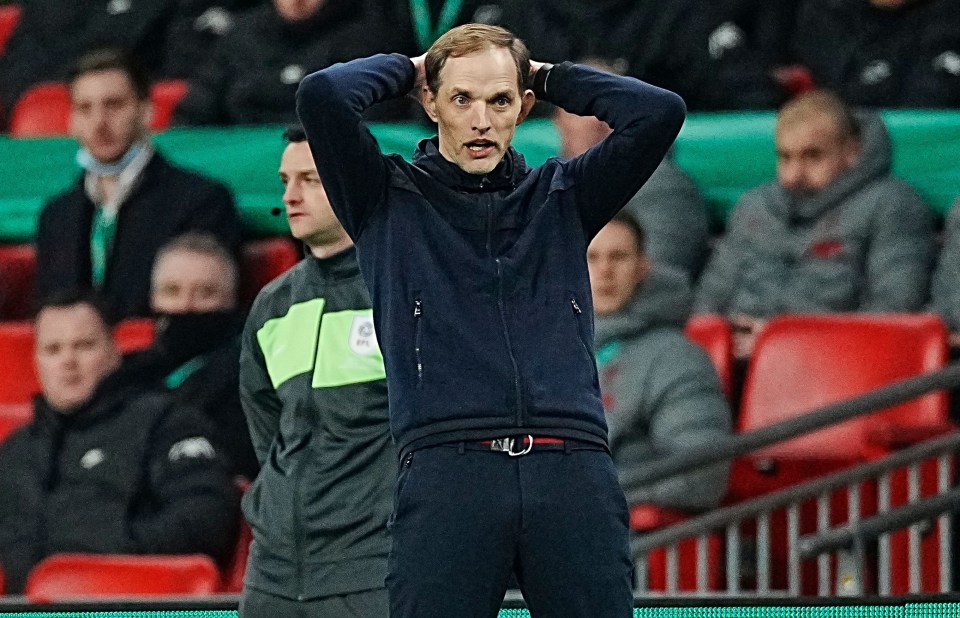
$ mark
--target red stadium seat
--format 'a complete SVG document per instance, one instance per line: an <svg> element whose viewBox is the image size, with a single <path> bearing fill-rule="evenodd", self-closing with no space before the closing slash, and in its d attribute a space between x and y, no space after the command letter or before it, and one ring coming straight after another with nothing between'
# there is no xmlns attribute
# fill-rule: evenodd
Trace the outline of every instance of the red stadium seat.
<svg viewBox="0 0 960 618"><path fill-rule="evenodd" d="M153 105L153 115L150 125L151 129L158 131L165 130L170 126L174 112L181 99L187 94L188 84L185 80L162 80L152 84L150 91L150 98Z"/></svg>
<svg viewBox="0 0 960 618"><path fill-rule="evenodd" d="M816 408L869 392L894 382L942 368L947 363L947 332L939 316L920 314L897 314L875 315L854 314L848 315L795 315L778 317L770 321L759 337L748 370L739 418L739 431L745 432L796 417ZM734 461L728 497L733 501L744 500L884 456L913 439L923 439L948 430L947 393L935 393L887 410L868 415L766 448ZM847 521L847 501L845 491L834 493L829 519L835 524ZM862 487L861 514L865 516L876 510L876 484L865 483ZM894 475L892 503L903 504L906 495L904 474ZM811 532L814 518L812 502L801 513L801 533ZM906 593L906 569L895 569L893 591ZM892 542L894 561L905 551L905 543ZM924 470L924 494L930 493L933 477ZM783 536L782 522L772 522L773 537ZM925 546L924 555L936 559L936 549ZM924 543L937 542L933 534ZM934 589L937 582L924 582Z"/></svg>
<svg viewBox="0 0 960 618"><path fill-rule="evenodd" d="M32 421L33 409L32 404L26 403L20 404L0 404L0 442L20 427Z"/></svg>
<svg viewBox="0 0 960 618"><path fill-rule="evenodd" d="M250 545L253 539L252 530L245 517L240 514L240 528L234 552L229 563L224 570L222 576L222 591L228 593L238 593L242 592ZM243 478L238 478L236 484L242 496L249 488L250 482Z"/></svg>
<svg viewBox="0 0 960 618"><path fill-rule="evenodd" d="M211 557L198 554L180 555L57 554L42 560L28 575L25 591L27 598L33 602L44 603L89 597L120 597L182 595L208 595L216 592L220 575Z"/></svg>
<svg viewBox="0 0 960 618"><path fill-rule="evenodd" d="M733 348L733 333L731 325L728 320L719 315L697 315L691 317L686 324L684 332L688 339L704 348L713 363L721 383L725 395L730 399L733 386L733 369L734 365Z"/></svg>
<svg viewBox="0 0 960 618"><path fill-rule="evenodd" d="M301 255L296 245L290 238L277 236L248 242L243 246L240 268L241 289L240 296L242 303L249 304L254 299L261 288L275 278L296 264Z"/></svg>
<svg viewBox="0 0 960 618"><path fill-rule="evenodd" d="M148 318L135 318L122 321L114 327L114 335L118 348L124 353L142 350L149 347L153 342L155 335L155 325L154 321Z"/></svg>
<svg viewBox="0 0 960 618"><path fill-rule="evenodd" d="M20 20L21 8L19 4L9 4L5 5L0 5L0 55L4 53L5 46Z"/></svg>
<svg viewBox="0 0 960 618"><path fill-rule="evenodd" d="M34 395L40 391L33 360L33 324L28 321L18 321L14 322L0 322L0 358L4 359L4 370L0 372L0 404L15 404L28 403Z"/></svg>
<svg viewBox="0 0 960 618"><path fill-rule="evenodd" d="M36 85L26 91L15 104L10 116L10 134L15 137L68 135L70 125L70 99L68 87L64 83L48 82Z"/></svg>
<svg viewBox="0 0 960 618"><path fill-rule="evenodd" d="M0 245L0 320L20 320L29 318L31 313L34 290L34 276L36 265L36 257L34 247L29 244L18 244L14 245Z"/></svg>
<svg viewBox="0 0 960 618"><path fill-rule="evenodd" d="M853 315L810 315L783 316L771 320L758 339L748 370L739 418L739 431L747 431L789 419L819 407L871 391L896 381L942 368L947 362L947 332L939 317L926 314ZM935 393L883 412L844 423L764 450L760 457L822 459L842 458L860 460L876 459L889 453L895 445L894 438L900 433L925 434L941 431L948 421L947 393Z"/></svg>

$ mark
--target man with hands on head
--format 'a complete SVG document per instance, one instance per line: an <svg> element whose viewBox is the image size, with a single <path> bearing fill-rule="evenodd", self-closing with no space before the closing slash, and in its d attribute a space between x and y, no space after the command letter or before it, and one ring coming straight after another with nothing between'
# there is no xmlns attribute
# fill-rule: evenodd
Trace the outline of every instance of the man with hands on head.
<svg viewBox="0 0 960 618"><path fill-rule="evenodd" d="M467 24L443 34L424 56L380 55L333 66L306 77L298 92L298 112L333 209L356 244L361 268L373 301L374 321L386 365L392 430L401 458L391 526L392 544L387 582L392 617L496 616L511 574L515 575L533 616L631 616L632 602L627 509L610 456L593 352L592 304L585 255L589 241L650 176L676 137L686 112L680 97L637 80L569 63L553 66L532 61L524 44L510 32L494 26ZM614 129L609 137L572 160L551 159L534 169L510 146L515 132L539 96L575 114L598 116ZM415 87L429 117L438 124L438 136L421 142L412 162L382 152L362 121L362 111L378 102L407 94Z"/></svg>

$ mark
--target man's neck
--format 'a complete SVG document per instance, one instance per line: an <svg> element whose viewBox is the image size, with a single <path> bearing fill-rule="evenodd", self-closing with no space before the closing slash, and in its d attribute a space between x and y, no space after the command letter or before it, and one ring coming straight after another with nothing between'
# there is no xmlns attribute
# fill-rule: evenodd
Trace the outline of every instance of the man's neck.
<svg viewBox="0 0 960 618"><path fill-rule="evenodd" d="M319 259L326 259L342 252L353 245L352 240L348 237L344 237L336 241L319 244L307 244L309 250L312 255Z"/></svg>

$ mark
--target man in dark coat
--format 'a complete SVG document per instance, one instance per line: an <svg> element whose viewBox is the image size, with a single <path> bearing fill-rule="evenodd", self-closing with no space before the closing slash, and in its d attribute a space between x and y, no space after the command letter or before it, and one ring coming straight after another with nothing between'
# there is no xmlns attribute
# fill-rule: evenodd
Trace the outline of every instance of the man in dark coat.
<svg viewBox="0 0 960 618"><path fill-rule="evenodd" d="M9 592L21 592L30 569L45 556L63 552L171 554L202 552L225 563L234 544L238 519L238 497L212 440L211 430L195 410L177 405L167 394L138 386L119 371L120 357L104 314L96 298L75 294L51 298L41 307L36 320L36 361L42 392L34 402L35 419L10 436L0 447L0 559Z"/></svg>
<svg viewBox="0 0 960 618"><path fill-rule="evenodd" d="M152 147L147 133L151 109L147 79L132 57L116 50L93 51L79 60L70 79L72 129L82 146L76 158L84 172L73 188L51 200L40 214L36 238L37 258L36 289L41 298L57 290L94 288L103 295L114 319L149 315L150 272L158 248L170 239L189 230L204 230L214 235L232 251L238 250L241 225L230 194L223 185L172 165Z"/></svg>

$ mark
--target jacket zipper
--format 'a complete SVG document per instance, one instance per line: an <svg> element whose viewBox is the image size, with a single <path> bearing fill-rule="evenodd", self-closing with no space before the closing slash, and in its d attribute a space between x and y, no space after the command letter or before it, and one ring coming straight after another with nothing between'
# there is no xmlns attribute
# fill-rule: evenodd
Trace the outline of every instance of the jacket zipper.
<svg viewBox="0 0 960 618"><path fill-rule="evenodd" d="M592 361L593 359L586 344L583 331L582 318L583 313L575 297L571 296L570 301L575 317L577 328L578 338L586 357Z"/></svg>
<svg viewBox="0 0 960 618"><path fill-rule="evenodd" d="M415 355L417 375L417 389L422 389L423 377L423 369L421 352L422 314L422 299L416 298L414 304L414 310L413 314L415 321Z"/></svg>
<svg viewBox="0 0 960 618"><path fill-rule="evenodd" d="M293 502L294 518L297 528L294 534L297 576L296 583L298 600L304 600L304 544L305 528L302 524L301 484L305 465L298 465L294 485L294 498ZM313 362L310 368L315 369L319 352L319 335L323 319L323 310L318 320L317 337L314 349ZM304 454L308 459L312 454L312 449L308 448ZM323 307L326 308L326 302Z"/></svg>
<svg viewBox="0 0 960 618"><path fill-rule="evenodd" d="M523 414L524 404L520 376L519 365L514 354L507 321L506 310L503 289L503 274L502 263L499 257L493 257L492 242L494 215L492 200L485 195L488 209L487 238L486 248L489 256L494 258L497 269L497 303L506 346L513 370L516 401L516 426L523 426ZM481 181L481 188L486 180Z"/></svg>

